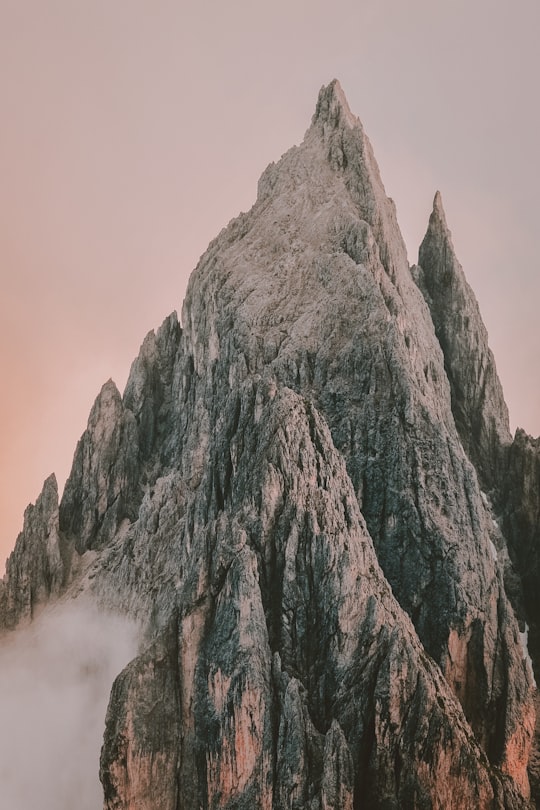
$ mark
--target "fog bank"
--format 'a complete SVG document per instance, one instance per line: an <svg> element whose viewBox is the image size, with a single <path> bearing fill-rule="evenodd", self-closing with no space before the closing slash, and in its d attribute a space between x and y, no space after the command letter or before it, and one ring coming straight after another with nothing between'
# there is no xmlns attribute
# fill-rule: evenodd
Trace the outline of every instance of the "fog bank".
<svg viewBox="0 0 540 810"><path fill-rule="evenodd" d="M105 716L110 691L114 678L137 652L137 627L126 619L101 613L91 604L72 601L48 610L29 627L20 630L0 642L0 784L1 806L14 810L100 810L103 802L98 773Z"/></svg>

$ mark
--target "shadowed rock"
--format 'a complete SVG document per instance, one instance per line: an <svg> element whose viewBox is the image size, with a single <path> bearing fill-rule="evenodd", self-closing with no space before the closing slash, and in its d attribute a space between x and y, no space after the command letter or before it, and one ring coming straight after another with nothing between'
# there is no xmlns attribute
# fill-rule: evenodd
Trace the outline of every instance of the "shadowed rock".
<svg viewBox="0 0 540 810"><path fill-rule="evenodd" d="M451 386L453 412L463 445L489 490L498 482L503 460L502 449L511 442L507 409L492 353L489 348L487 331L482 321L477 302L455 254L443 209L441 195L437 191L427 231L419 251L418 267L414 268L415 278L429 305L435 328L444 356L446 372Z"/></svg>

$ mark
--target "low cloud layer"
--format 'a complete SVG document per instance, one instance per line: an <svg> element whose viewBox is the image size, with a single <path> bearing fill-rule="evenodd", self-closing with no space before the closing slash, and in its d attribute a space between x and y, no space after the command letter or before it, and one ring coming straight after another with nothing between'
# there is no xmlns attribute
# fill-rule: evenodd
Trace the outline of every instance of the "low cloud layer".
<svg viewBox="0 0 540 810"><path fill-rule="evenodd" d="M70 602L47 611L33 625L17 632L0 643L0 805L12 810L100 810L103 801L98 772L106 709L113 679L137 652L137 627L125 619L100 613L92 605Z"/></svg>

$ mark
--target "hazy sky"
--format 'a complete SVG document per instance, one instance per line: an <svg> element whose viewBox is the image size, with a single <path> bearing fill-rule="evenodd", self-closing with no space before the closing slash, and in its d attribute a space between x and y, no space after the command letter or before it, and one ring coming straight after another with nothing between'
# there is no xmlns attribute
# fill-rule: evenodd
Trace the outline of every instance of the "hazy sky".
<svg viewBox="0 0 540 810"><path fill-rule="evenodd" d="M304 137L320 86L339 77L353 111L360 116L372 141L388 194L395 199L411 262L416 260L436 188L441 190L457 253L480 302L510 409L512 424L540 434L539 321L540 280L537 242L540 178L540 115L538 109L540 7L537 0L350 0L188 2L165 0L0 0L0 253L2 280L0 303L0 440L0 558L13 547L26 504L35 500L47 475L54 470L62 488L91 406L103 382L112 376L121 389L144 335L181 304L189 274L209 241L231 218L254 203L257 179L267 164Z"/></svg>

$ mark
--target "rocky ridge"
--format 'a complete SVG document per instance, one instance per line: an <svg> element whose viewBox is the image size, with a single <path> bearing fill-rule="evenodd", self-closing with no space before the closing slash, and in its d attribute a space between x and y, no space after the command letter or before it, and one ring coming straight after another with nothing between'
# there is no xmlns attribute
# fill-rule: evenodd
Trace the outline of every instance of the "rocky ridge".
<svg viewBox="0 0 540 810"><path fill-rule="evenodd" d="M0 597L2 609L2 627L12 629L22 622L30 621L43 603L59 594L66 580L66 562L65 545L60 537L59 523L58 489L55 476L51 475L45 482L41 494L34 505L29 505L25 511L23 529L17 540L15 547L6 564L6 575L0 587Z"/></svg>
<svg viewBox="0 0 540 810"><path fill-rule="evenodd" d="M506 408L476 301L456 260L438 194L418 264L411 274L392 202L386 197L370 144L336 81L321 90L313 122L303 141L264 171L253 210L237 218L211 243L190 280L180 327L174 314L145 339L122 398L113 383L106 383L94 406L60 504L43 508L50 483L26 520L0 591L1 623L10 628L34 606L64 591L91 593L103 606L133 614L146 625L145 650L118 677L111 695L100 768L107 808L275 808L438 807L518 808L529 806L528 767L535 720L532 674L504 578L510 568L521 584L524 525L531 556L538 531L538 455L535 443L519 434L511 445ZM534 612L534 587L524 581L522 607L522 620Z"/></svg>

